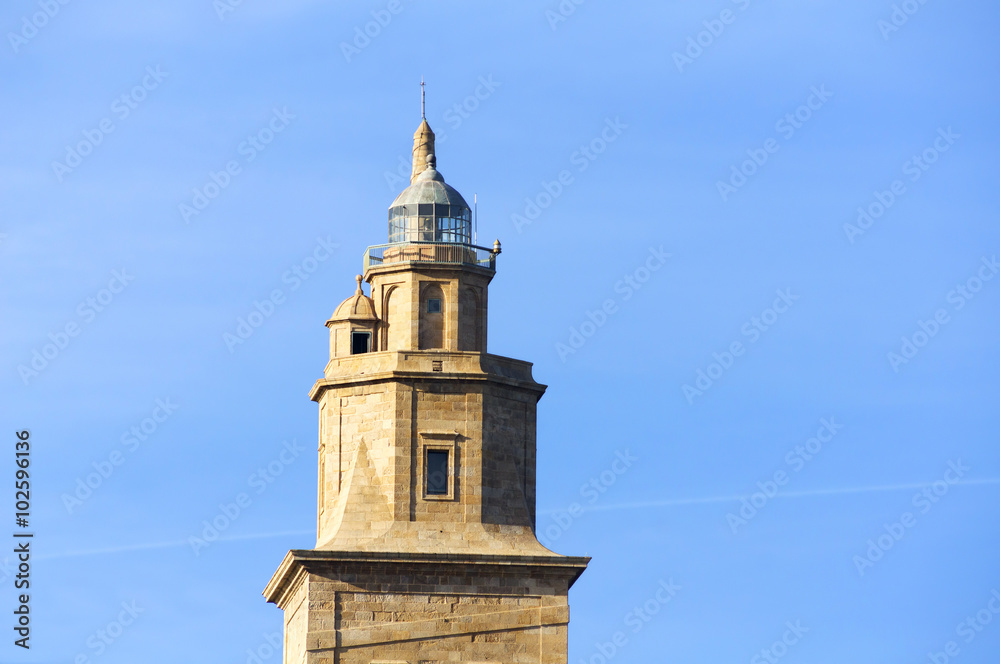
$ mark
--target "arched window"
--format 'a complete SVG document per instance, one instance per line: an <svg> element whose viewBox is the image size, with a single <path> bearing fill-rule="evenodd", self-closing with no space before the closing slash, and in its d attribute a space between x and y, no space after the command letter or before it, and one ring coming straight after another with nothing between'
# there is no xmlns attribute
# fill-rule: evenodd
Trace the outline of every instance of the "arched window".
<svg viewBox="0 0 1000 664"><path fill-rule="evenodd" d="M382 350L389 350L393 348L390 345L390 334L392 327L392 323L398 319L398 314L395 310L398 305L399 297L393 297L397 287L392 285L387 291L384 296L384 300L382 306L382 313L379 326L380 330L378 335L379 339L379 348Z"/></svg>
<svg viewBox="0 0 1000 664"><path fill-rule="evenodd" d="M444 347L444 331L445 303L442 289L436 284L428 284L421 290L419 321L419 349L432 349Z"/></svg>

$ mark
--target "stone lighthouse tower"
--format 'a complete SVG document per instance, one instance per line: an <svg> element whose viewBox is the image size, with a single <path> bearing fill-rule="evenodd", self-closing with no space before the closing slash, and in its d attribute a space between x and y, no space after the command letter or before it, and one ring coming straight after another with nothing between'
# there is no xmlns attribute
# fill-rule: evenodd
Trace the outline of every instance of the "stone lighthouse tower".
<svg viewBox="0 0 1000 664"><path fill-rule="evenodd" d="M414 135L412 182L389 206L388 243L367 248L354 295L342 301L326 324L330 333L330 360L309 395L319 404L319 456L317 542L314 550L290 550L267 586L264 596L284 611L284 664L567 663L568 590L586 567L589 558L557 556L535 538L536 405L546 388L532 378L531 364L487 353L488 287L495 274L499 242L490 249L473 245L471 210L464 199L436 169L433 133L425 119Z"/></svg>

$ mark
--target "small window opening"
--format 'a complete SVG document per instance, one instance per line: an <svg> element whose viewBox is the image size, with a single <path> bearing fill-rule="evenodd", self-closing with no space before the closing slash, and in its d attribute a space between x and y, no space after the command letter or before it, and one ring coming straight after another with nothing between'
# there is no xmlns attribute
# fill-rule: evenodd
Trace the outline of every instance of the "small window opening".
<svg viewBox="0 0 1000 664"><path fill-rule="evenodd" d="M353 331L351 338L351 354L358 354L367 353L370 351L371 343L371 332L361 332Z"/></svg>
<svg viewBox="0 0 1000 664"><path fill-rule="evenodd" d="M441 300L436 298L432 298L427 300L427 313L441 313Z"/></svg>
<svg viewBox="0 0 1000 664"><path fill-rule="evenodd" d="M448 480L449 452L446 450L427 450L426 455L426 491L427 495L441 496L448 494Z"/></svg>

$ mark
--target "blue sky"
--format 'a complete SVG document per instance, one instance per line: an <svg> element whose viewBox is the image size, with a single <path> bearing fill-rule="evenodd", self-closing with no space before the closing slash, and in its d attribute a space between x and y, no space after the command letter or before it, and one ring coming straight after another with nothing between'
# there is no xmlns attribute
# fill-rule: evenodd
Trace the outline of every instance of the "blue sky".
<svg viewBox="0 0 1000 664"><path fill-rule="evenodd" d="M49 2L11 1L0 12L0 137L0 408L7 473L14 474L14 431L31 430L34 548L31 652L0 643L2 662L244 662L281 628L281 614L260 593L287 550L314 544L316 407L306 396L327 360L326 317L352 291L365 246L386 242L386 208L402 187L396 171L419 121L419 79L425 78L441 173L468 199L478 193L480 244L504 243L490 295L490 352L535 362L535 379L550 386L539 407L538 523L541 539L561 553L594 557L571 594L570 661L669 662L912 663L935 661L992 664L1000 651L1000 617L988 608L1000 584L1000 480L998 366L997 93L999 9L983 1L814 1L399 3ZM251 499L217 541L195 553L188 541L242 492ZM279 302L241 345L224 338L277 290ZM82 478L103 468L108 475L79 505L64 501ZM1 568L0 611L12 622L13 578ZM118 634L98 649L98 630ZM2 509L13 525L11 490Z"/></svg>

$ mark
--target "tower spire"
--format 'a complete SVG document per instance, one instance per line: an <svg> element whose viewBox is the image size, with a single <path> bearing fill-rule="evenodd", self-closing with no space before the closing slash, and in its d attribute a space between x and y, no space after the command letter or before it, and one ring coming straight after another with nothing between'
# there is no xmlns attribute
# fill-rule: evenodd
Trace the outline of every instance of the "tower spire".
<svg viewBox="0 0 1000 664"><path fill-rule="evenodd" d="M425 107L425 82L421 76L421 122L414 135L414 140L412 154L411 185L415 182L418 175L428 168L428 156L434 154L435 148L435 136L426 120Z"/></svg>

